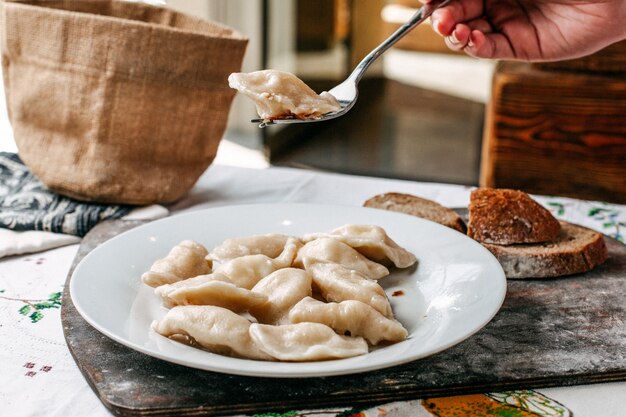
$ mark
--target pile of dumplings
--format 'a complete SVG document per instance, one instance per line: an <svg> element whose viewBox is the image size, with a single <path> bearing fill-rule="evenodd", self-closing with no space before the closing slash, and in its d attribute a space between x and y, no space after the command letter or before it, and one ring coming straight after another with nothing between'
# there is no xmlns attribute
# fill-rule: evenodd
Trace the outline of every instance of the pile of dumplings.
<svg viewBox="0 0 626 417"><path fill-rule="evenodd" d="M169 310L162 320L153 322L152 329L163 336L190 343L215 353L242 358L273 361L316 361L351 357L367 353L370 347L383 343L395 343L406 339L408 332L394 317L387 295L377 280L389 275L388 267L407 268L416 263L416 257L393 241L381 227L370 225L345 225L327 233L308 234L300 238L279 234L271 234L229 239L210 251L198 243L186 240L174 247L165 258L157 260L141 278L144 283L155 288L155 293Z"/></svg>

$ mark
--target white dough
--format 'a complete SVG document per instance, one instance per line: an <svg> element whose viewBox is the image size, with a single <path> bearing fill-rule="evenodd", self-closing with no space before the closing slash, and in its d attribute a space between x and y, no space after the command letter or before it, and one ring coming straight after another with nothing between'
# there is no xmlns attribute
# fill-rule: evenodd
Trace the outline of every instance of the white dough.
<svg viewBox="0 0 626 417"><path fill-rule="evenodd" d="M267 295L268 301L266 304L251 307L249 311L260 323L271 324L279 324L288 323L288 314L290 309L303 298L312 295L312 278L310 274L304 270L292 268L285 268L277 271L264 278L255 285L252 290L255 293Z"/></svg>
<svg viewBox="0 0 626 417"><path fill-rule="evenodd" d="M149 271L142 274L141 278L144 283L152 287L157 287L161 285L173 283L185 279L197 276L211 273L211 262L205 259L208 253L207 249L199 243L188 240L185 240L171 249L167 256L154 262Z"/></svg>
<svg viewBox="0 0 626 417"><path fill-rule="evenodd" d="M314 284L327 302L340 302L348 300L357 300L369 305L388 318L392 318L393 314L390 303L382 287L375 281L369 279L356 271L345 268L339 264L327 263L317 263L312 265L308 270L312 275Z"/></svg>
<svg viewBox="0 0 626 417"><path fill-rule="evenodd" d="M298 251L302 244L299 240L292 238L288 238L281 253L275 258L262 254L247 255L232 259L219 266L216 271L229 277L236 285L246 289L250 289L261 279L279 269L289 267L292 263Z"/></svg>
<svg viewBox="0 0 626 417"><path fill-rule="evenodd" d="M371 261L350 246L336 239L331 238L322 237L311 241L306 244L300 249L294 262L294 266L308 268L314 263L321 262L328 262L340 264L349 269L355 270L371 279L379 279L389 274L389 270L384 266L378 263Z"/></svg>
<svg viewBox="0 0 626 417"><path fill-rule="evenodd" d="M228 239L211 251L209 257L218 262L224 262L244 256L261 254L271 258L275 258L282 254L289 241L295 245L298 239L290 236L279 234L268 234L264 235L257 235L245 237Z"/></svg>
<svg viewBox="0 0 626 417"><path fill-rule="evenodd" d="M237 286L225 275L216 272L212 274L199 276L171 284L160 286L155 289L155 293L162 298L163 304L167 307L172 307L178 305L211 305L226 308L234 312L238 313L246 311L251 307L265 304L268 300L267 296L244 289Z"/></svg>
<svg viewBox="0 0 626 417"><path fill-rule="evenodd" d="M338 228L328 233L318 233L306 235L302 238L306 242L323 237L333 237L341 241L354 248L368 258L378 262L391 261L397 268L406 268L416 263L416 257L405 249L401 247L389 237L384 229L378 226L370 225L355 225L349 224Z"/></svg>
<svg viewBox="0 0 626 417"><path fill-rule="evenodd" d="M233 259L216 268L216 272L222 273L230 278L237 285L243 288L250 289L262 278L281 268L273 259L263 255L258 254L256 255L248 255Z"/></svg>
<svg viewBox="0 0 626 417"><path fill-rule="evenodd" d="M338 303L326 303L307 297L302 300L290 310L289 318L292 323L313 322L324 324L330 327L338 333L345 335L347 331L352 336L360 336L366 339L370 344L375 345L381 341L398 342L406 339L408 332L397 320L388 319L372 307L362 302L354 300L349 300Z"/></svg>
<svg viewBox="0 0 626 417"><path fill-rule="evenodd" d="M250 336L249 328L251 323L246 319L224 308L212 306L178 306L171 309L160 322L152 322L152 329L165 337L188 336L194 339L198 344L214 353L253 359L272 360L271 356L261 351Z"/></svg>
<svg viewBox="0 0 626 417"><path fill-rule="evenodd" d="M263 352L279 360L286 361L312 361L345 358L365 354L369 351L367 343L363 338L337 335L330 327L317 323L301 323L277 326L258 324L251 324L249 331L252 338Z"/></svg>

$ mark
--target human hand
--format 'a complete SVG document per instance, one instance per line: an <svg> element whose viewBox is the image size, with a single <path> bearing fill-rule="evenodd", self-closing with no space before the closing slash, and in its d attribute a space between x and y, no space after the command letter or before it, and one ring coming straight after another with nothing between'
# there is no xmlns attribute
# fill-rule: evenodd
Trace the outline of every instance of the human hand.
<svg viewBox="0 0 626 417"><path fill-rule="evenodd" d="M626 38L626 0L452 0L450 4L434 12L431 18L434 31L445 37L447 46L454 50L464 50L468 55L481 58L533 61L553 61L576 58L593 53L613 43ZM427 3L432 0L422 0Z"/></svg>

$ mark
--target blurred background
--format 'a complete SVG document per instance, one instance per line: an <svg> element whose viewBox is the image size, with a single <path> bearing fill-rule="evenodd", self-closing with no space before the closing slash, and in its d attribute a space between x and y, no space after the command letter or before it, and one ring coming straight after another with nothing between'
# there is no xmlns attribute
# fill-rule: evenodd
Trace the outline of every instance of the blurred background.
<svg viewBox="0 0 626 417"><path fill-rule="evenodd" d="M592 56L577 60L550 64L504 63L475 59L450 51L426 23L410 33L369 70L361 83L358 103L346 116L324 123L259 128L249 121L257 115L253 103L239 94L235 99L217 161L222 163L254 167L273 165L380 177L521 189L533 193L626 203L626 42L618 43ZM153 4L163 4L183 12L232 26L250 38L243 68L244 72L272 68L294 73L319 93L341 82L364 56L410 17L422 3L417 0L200 0L152 0ZM5 109L1 108L2 149L11 148Z"/></svg>
<svg viewBox="0 0 626 417"><path fill-rule="evenodd" d="M494 63L451 53L425 23L384 55L384 59L369 70L360 87L360 97L356 106L347 116L327 123L260 129L249 121L256 115L253 103L242 95L236 98L228 125L227 139L248 149L256 150L272 165L291 166L345 173L477 185L485 104L488 98ZM245 33L250 39L243 70L248 71L270 68L292 72L318 92L329 89L343 80L364 56L410 17L420 5L419 1L355 0L196 0L168 0L168 5L176 9L226 23Z"/></svg>

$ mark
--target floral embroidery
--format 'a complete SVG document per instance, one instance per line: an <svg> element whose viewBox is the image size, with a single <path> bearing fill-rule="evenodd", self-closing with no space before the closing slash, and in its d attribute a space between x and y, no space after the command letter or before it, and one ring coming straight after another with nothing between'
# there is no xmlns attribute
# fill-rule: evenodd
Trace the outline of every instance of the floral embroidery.
<svg viewBox="0 0 626 417"><path fill-rule="evenodd" d="M47 299L43 300L37 300L16 298L0 295L0 299L19 302L25 304L17 310L19 314L30 317L31 323L37 323L44 317L42 310L54 308L60 308L61 304L61 300L62 292L56 292L49 295ZM4 294L5 290L0 290L0 294Z"/></svg>
<svg viewBox="0 0 626 417"><path fill-rule="evenodd" d="M602 207L596 207L589 208L588 216L602 223L602 228L607 229L613 229L613 233L609 235L621 242L625 242L625 239L622 233L622 228L626 228L626 221L621 221L618 217L620 213L619 210Z"/></svg>
<svg viewBox="0 0 626 417"><path fill-rule="evenodd" d="M44 365L40 367L39 371L41 371L47 373L51 371L52 370L52 366L48 365ZM27 362L22 366L25 368L30 369L34 369L36 363L31 362ZM37 372L33 370L32 370L25 372L24 376L33 377L37 374Z"/></svg>
<svg viewBox="0 0 626 417"><path fill-rule="evenodd" d="M555 216L561 216L565 215L565 206L563 203L554 201L549 201L551 202L547 202L548 208L552 211Z"/></svg>

